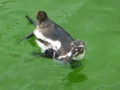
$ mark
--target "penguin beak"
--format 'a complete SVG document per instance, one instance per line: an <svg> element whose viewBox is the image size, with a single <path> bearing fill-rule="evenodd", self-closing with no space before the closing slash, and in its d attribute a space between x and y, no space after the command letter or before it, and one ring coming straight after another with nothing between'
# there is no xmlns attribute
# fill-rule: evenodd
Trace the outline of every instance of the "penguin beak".
<svg viewBox="0 0 120 90"><path fill-rule="evenodd" d="M22 40L24 40L34 36L34 33L32 32L30 33L23 38Z"/></svg>

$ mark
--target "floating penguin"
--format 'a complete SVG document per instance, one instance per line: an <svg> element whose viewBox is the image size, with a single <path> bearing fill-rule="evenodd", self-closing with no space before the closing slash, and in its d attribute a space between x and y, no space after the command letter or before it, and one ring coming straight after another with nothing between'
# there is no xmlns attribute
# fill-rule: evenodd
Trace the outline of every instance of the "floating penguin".
<svg viewBox="0 0 120 90"><path fill-rule="evenodd" d="M30 21L35 27L34 31L25 37L24 39L30 38L30 37L34 36L36 37L36 41L37 45L41 48L41 56L45 57L52 58L56 59L65 63L68 62L78 60L83 58L85 53L85 46L83 41L79 40L75 40L63 29L58 25L49 19L46 13L47 12L42 11L38 11L37 15L36 16L37 21L36 25L27 15L27 17Z"/></svg>
<svg viewBox="0 0 120 90"><path fill-rule="evenodd" d="M79 40L73 40L73 41L70 46L70 51L65 55L57 57L57 59L58 59L64 62L64 63L71 62L69 63L73 62L77 62L75 61L80 60L84 57L85 53L85 45L83 41Z"/></svg>

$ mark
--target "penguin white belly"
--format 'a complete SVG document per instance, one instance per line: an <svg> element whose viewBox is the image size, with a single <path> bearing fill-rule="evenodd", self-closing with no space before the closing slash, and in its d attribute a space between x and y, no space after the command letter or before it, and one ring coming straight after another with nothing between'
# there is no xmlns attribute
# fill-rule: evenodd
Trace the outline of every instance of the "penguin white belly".
<svg viewBox="0 0 120 90"><path fill-rule="evenodd" d="M39 39L40 39L44 41L49 43L50 44L46 46L45 44L40 42L41 41L36 40L36 42L38 45L42 50L43 53L46 49L51 48L57 51L57 49L58 51L61 46L61 42L57 40L55 41L49 38L46 38L40 31L40 29L36 29L34 30L34 34L38 40Z"/></svg>
<svg viewBox="0 0 120 90"><path fill-rule="evenodd" d="M85 49L83 53L78 55L78 56L72 58L75 60L79 60L83 59L83 58L85 54Z"/></svg>
<svg viewBox="0 0 120 90"><path fill-rule="evenodd" d="M37 45L41 48L41 52L44 53L49 47L42 43L38 40L36 38L36 41Z"/></svg>

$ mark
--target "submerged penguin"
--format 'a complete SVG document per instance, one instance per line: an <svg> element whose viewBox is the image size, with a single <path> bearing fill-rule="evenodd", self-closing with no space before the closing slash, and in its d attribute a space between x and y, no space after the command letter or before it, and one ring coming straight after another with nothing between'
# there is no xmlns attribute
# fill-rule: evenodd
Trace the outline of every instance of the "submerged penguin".
<svg viewBox="0 0 120 90"><path fill-rule="evenodd" d="M57 57L59 58L57 59L61 60L66 63L67 62L74 62L83 58L85 54L85 45L83 41L79 40L73 40L73 41L70 46L70 51L65 55Z"/></svg>
<svg viewBox="0 0 120 90"><path fill-rule="evenodd" d="M53 53L53 55L52 55L54 60L58 62L67 63L71 63L76 62L84 57L85 53L85 46L83 41L79 40L73 40L73 42L71 43L69 52L64 55L59 55L58 52L57 52L52 49L46 50L46 53L50 54L48 53Z"/></svg>
<svg viewBox="0 0 120 90"><path fill-rule="evenodd" d="M34 22L35 27L34 31L25 37L25 39L26 39L34 35L36 37L36 41L37 45L41 48L41 56L45 57L52 58L62 61L66 63L66 62L70 62L72 60L76 60L76 59L78 60L83 58L85 51L85 47L84 42L79 40L75 40L63 29L55 23L49 19L46 13L47 12L42 11L38 11L36 17L37 21L36 25Z"/></svg>

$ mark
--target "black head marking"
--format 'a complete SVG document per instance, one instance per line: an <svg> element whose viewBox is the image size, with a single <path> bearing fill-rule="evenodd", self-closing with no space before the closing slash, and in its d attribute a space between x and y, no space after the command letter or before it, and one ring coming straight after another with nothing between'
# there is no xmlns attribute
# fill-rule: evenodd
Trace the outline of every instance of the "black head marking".
<svg viewBox="0 0 120 90"><path fill-rule="evenodd" d="M47 17L48 19L47 14L45 11L38 11L36 17L37 19L41 21L46 19Z"/></svg>
<svg viewBox="0 0 120 90"><path fill-rule="evenodd" d="M74 40L71 44L71 48L73 55L78 56L78 55L83 53L85 48L84 46L84 42L80 40Z"/></svg>
<svg viewBox="0 0 120 90"><path fill-rule="evenodd" d="M83 42L79 40L75 40L71 43L71 47L76 47L80 45L80 43L81 43Z"/></svg>
<svg viewBox="0 0 120 90"><path fill-rule="evenodd" d="M36 39L47 46L50 44L48 42L41 39Z"/></svg>

